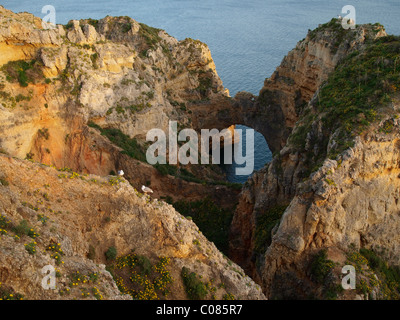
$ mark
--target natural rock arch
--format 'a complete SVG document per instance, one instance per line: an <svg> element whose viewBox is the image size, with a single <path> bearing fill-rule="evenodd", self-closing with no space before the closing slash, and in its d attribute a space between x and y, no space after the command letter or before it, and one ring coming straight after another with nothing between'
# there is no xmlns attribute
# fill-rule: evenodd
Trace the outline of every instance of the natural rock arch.
<svg viewBox="0 0 400 320"><path fill-rule="evenodd" d="M233 98L224 96L214 100L191 106L190 109L192 112L192 123L195 130L199 131L202 129L211 129L215 128L219 130L230 127L231 125L240 124L251 128L261 133L264 137L271 151L274 152L278 150L283 146L290 131L285 125L285 118L278 101L271 100L269 104L265 105L261 103L259 98L248 92L240 92Z"/></svg>

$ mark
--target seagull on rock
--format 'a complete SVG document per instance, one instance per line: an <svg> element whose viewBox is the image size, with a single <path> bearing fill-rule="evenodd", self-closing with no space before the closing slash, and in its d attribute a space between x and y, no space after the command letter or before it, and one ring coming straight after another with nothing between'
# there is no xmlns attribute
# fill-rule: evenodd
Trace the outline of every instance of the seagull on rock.
<svg viewBox="0 0 400 320"><path fill-rule="evenodd" d="M118 173L119 176L123 176L124 175L124 171L123 170L119 170Z"/></svg>
<svg viewBox="0 0 400 320"><path fill-rule="evenodd" d="M147 187L143 185L142 186L142 191L147 194L149 193L153 193L153 190L148 187Z"/></svg>

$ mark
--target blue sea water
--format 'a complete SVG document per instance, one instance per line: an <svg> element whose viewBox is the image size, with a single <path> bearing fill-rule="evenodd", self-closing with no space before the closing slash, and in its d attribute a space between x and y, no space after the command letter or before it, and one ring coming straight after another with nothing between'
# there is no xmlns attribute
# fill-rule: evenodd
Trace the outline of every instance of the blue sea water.
<svg viewBox="0 0 400 320"><path fill-rule="evenodd" d="M271 75L283 58L298 42L306 36L308 29L313 29L339 15L344 5L353 5L356 10L356 24L379 22L385 26L388 33L400 35L400 0L273 0L146 0L116 0L112 1L98 0L77 1L47 0L2 0L1 5L15 12L27 11L41 17L45 16L41 10L44 5L53 5L56 10L57 23L66 24L69 20L89 18L98 19L108 16L129 16L138 21L165 30L171 35L180 40L188 37L201 40L209 45L219 75L233 97L238 91L248 91L257 95L265 79ZM260 168L271 159L271 154L262 135L256 133L255 146L255 170ZM236 182L244 182L248 178L244 176L235 176L234 171L235 165L226 168L229 180Z"/></svg>

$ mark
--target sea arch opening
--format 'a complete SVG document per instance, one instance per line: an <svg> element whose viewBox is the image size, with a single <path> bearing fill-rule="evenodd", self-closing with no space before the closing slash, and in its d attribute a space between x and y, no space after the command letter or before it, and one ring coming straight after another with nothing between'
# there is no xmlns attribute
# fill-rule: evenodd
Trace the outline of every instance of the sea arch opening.
<svg viewBox="0 0 400 320"><path fill-rule="evenodd" d="M224 148L222 148L220 153L221 159L220 166L225 173L228 181L234 183L245 183L252 174L256 171L261 169L268 163L272 160L272 153L264 136L264 135L252 128L242 124L236 124L234 128L242 131L241 140L242 138L241 149L237 148L233 148L232 157L232 164L227 164L223 162L224 156ZM253 129L254 131L254 149L251 155L254 157L254 170L250 174L246 175L241 175L237 174L237 168L244 167L246 164L237 164L238 155L234 153L240 152L244 155L248 152L246 144L246 134L248 129Z"/></svg>

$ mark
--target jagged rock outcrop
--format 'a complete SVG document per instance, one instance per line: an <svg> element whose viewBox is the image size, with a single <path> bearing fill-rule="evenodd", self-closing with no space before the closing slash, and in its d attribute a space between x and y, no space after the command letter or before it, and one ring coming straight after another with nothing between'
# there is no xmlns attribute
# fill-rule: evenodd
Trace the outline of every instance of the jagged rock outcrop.
<svg viewBox="0 0 400 320"><path fill-rule="evenodd" d="M154 186L159 195L171 196L175 199L183 198L175 191L185 186L186 194L191 194L193 199L197 199L195 184L169 177L160 177L155 170L144 163L125 156L122 149L117 147L97 130L89 130L88 121L104 128L118 130L130 138L135 138L144 150L146 133L151 129L158 128L167 132L169 121L177 121L180 127L200 129L192 121L195 117L190 108L201 100L218 101L229 98L218 75L208 47L199 41L190 39L179 41L168 35L165 31L149 27L128 17L107 17L100 20L72 20L65 26L57 25L55 29L42 30L41 20L29 14L16 14L0 6L0 17L5 21L0 28L0 44L2 71L0 75L0 130L2 134L0 144L3 151L20 158L28 157L40 162L53 165L59 168L68 167L80 172L106 175L124 166L126 175L137 188L149 181L163 181ZM203 180L223 180L224 176L221 170L198 165L191 173ZM197 184L200 197L206 195L213 197L213 189Z"/></svg>
<svg viewBox="0 0 400 320"><path fill-rule="evenodd" d="M57 139L50 149L52 163L60 167L68 165L62 157L67 147L64 142L66 134L73 135L75 131L83 132L83 127L90 120L104 127L115 127L131 137L144 139L147 131L156 127L167 131L169 119L179 121L181 125L191 126L187 106L190 101L227 96L218 75L208 47L199 41L188 39L179 42L163 31L141 24L128 17L107 17L99 21L77 20L72 21L66 26L58 25L56 29L46 30L41 29L41 20L29 14L15 14L1 7L0 15L7 24L1 24L0 37L2 56L3 73L2 84L2 117L14 122L13 129L15 133L3 138L2 147L9 153L23 158L37 142L34 137L37 130L48 125L48 144ZM15 69L19 67L11 62L20 60L36 62L31 66L26 66L28 73L22 87ZM39 159L44 155L38 149L34 159ZM20 133L24 135L24 142L20 143L17 137ZM27 132L27 122L34 123ZM17 114L20 121L14 121L13 116ZM90 171L90 162L85 170ZM6 121L1 129L5 130ZM18 42L18 51L14 42Z"/></svg>
<svg viewBox="0 0 400 320"><path fill-rule="evenodd" d="M322 84L334 70L337 64L353 51L362 49L366 40L387 35L380 25L376 31L372 25L359 26L356 30L348 32L340 29L341 23L334 21L309 32L306 38L298 43L296 47L284 59L271 78L266 80L262 89L252 108L255 113L247 113L247 117L252 118L256 123L252 126L264 134L271 150L281 151L268 167L260 170L249 181L251 188L246 184L242 192L241 202L235 216L232 228L231 247L231 255L247 270L254 269L255 263L255 258L250 248L254 247L254 234L257 217L268 209L277 205L288 205L294 196L297 184L304 178L305 165L299 165L301 158L298 153L282 147L286 145L287 139L303 110Z"/></svg>
<svg viewBox="0 0 400 320"><path fill-rule="evenodd" d="M370 250L377 253L392 266L399 265L398 238L395 234L398 229L398 163L399 159L398 144L398 79L395 68L376 69L377 53L382 54L386 65L393 65L399 48L397 37L386 37L380 25L369 25L365 28L383 39L374 41L371 35L367 36L365 44L343 59L324 85L318 89L308 104L303 108L291 134L284 146L267 166L252 176L244 186L231 229L231 257L237 262L255 279L262 283L267 296L277 298L304 299L315 293L314 297L325 298L319 291L325 284L312 281L311 266L315 255L323 249L329 249L329 258L340 265L336 271L336 284L340 283L341 267L350 262L346 258L352 250ZM364 72L363 85L359 84L361 78L345 78L351 68L358 68ZM373 110L370 117L368 103L372 105Z"/></svg>
<svg viewBox="0 0 400 320"><path fill-rule="evenodd" d="M0 188L2 223L0 270L1 294L7 292L20 294L29 299L53 299L86 297L87 290L94 294L96 289L107 299L126 299L130 296L122 295L115 282L104 268L106 250L113 246L121 256L133 250L155 265L160 255L169 259L169 270L173 280L170 299L187 299L182 283L181 271L184 267L202 277L209 298L265 299L260 289L240 268L222 255L201 233L194 223L184 218L166 203L141 196L130 184L139 189L141 185L151 183L155 197L169 196L175 200L195 200L209 198L225 208L235 206L237 193L224 186L209 186L184 180L174 176L164 174L137 158L147 131L154 128L167 129L169 120L177 120L181 126L192 127L190 105L198 101L220 99L229 96L219 78L208 47L199 41L188 39L179 42L165 32L139 23L128 17L107 17L101 20L72 21L68 24L51 30L41 30L41 20L29 14L17 14L0 7L0 17L4 22L0 29L1 73L0 140L2 157ZM56 263L54 256L61 253L47 248L55 242L64 251L57 291L41 289L41 267ZM112 130L136 148L134 153L126 154L125 150L103 135L105 129ZM96 287L74 288L74 274L77 270L86 278L97 273ZM124 168L126 180L116 188L109 173ZM222 179L219 170L200 167L192 169L202 177L204 169L209 178ZM28 223L40 236L31 240L24 224ZM34 164L17 158L28 158L43 164ZM49 166L65 169L58 172Z"/></svg>
<svg viewBox="0 0 400 320"><path fill-rule="evenodd" d="M265 299L261 288L245 275L242 269L220 253L215 246L205 238L194 223L182 216L166 203L139 193L125 180L109 176L81 175L73 172L59 171L51 167L2 155L0 159L0 211L1 215L0 256L0 274L1 290L23 295L25 299L67 299L82 298L82 293L89 292L92 299L97 296L92 293L94 286L104 299L127 299L131 296L121 294L109 272L105 270L105 265L111 265L105 254L110 247L114 247L119 256L128 255L133 249L136 254L144 256L152 262L161 256L169 258L167 269L173 279L170 285L170 299L186 299L186 292L182 284L181 271L184 267L201 276L204 283L211 281L215 298L220 299L227 293L241 299ZM56 290L44 290L40 284L44 276L41 272L42 268L49 264L54 266L58 273ZM83 282L74 277L77 273L88 282ZM97 274L95 281L89 277ZM56 258L58 252L60 259Z"/></svg>
<svg viewBox="0 0 400 320"><path fill-rule="evenodd" d="M355 145L344 153L339 161L327 159L321 168L310 176L310 179L297 185L297 193L286 210L275 233L271 244L268 248L265 257L262 276L266 289L273 291L272 285L273 279L284 274L299 271L299 275L306 270L311 255L321 248L336 247L346 252L351 245L357 248L366 248L380 252L384 248L386 261L393 265L399 265L400 261L398 231L400 227L399 214L399 162L400 158L399 141L399 124L396 118L394 122L393 133L385 133L379 132L379 126L373 127L365 135L357 137ZM291 285L289 280L287 286Z"/></svg>
<svg viewBox="0 0 400 320"><path fill-rule="evenodd" d="M298 43L295 49L288 53L272 76L266 80L259 94L256 107L258 112L252 120L256 123L251 127L257 128L266 137L269 147L273 152L281 149L286 143L287 139L299 117L302 110L312 98L317 90L334 70L338 63L350 53L363 47L365 41L386 35L385 31L381 27L376 30L373 26L365 25L358 26L355 30L344 30L339 22L334 19L328 24L323 25L307 34L306 38Z"/></svg>
<svg viewBox="0 0 400 320"><path fill-rule="evenodd" d="M233 260L261 285L265 294L273 298L322 298L336 290L332 285L340 280L340 266L349 261L349 250L386 250L381 255L389 265L399 264L398 213L399 104L395 94L399 91L398 38L388 37L380 24L359 26L354 30L344 30L336 19L310 32L284 59L272 77L266 80L258 97L242 91L232 99L219 78L208 47L199 41L190 39L178 41L163 31L139 23L128 17L109 17L99 20L74 21L51 30L42 30L40 19L25 13L17 14L0 7L0 65L0 152L10 156L0 156L0 187L1 233L0 279L6 291L22 294L30 299L59 299L70 289L69 298L75 298L91 289L95 297L98 289L107 299L128 299L127 291L117 279L118 289L104 265L111 266L105 255L112 248L124 256L135 249L145 270L161 256L168 258L153 268L164 268L167 261L170 266L172 299L185 298L185 269L203 276L216 298L265 299L259 287L236 265L227 259L205 238L194 224L162 201L151 201L133 188L151 182L155 197L172 196L176 199L204 199L209 196L228 208L236 203L236 194L227 187L205 185L180 179L182 168L175 168L175 177L141 161L146 133L153 128L167 129L169 120L177 120L178 128L223 129L237 123L250 126L264 135L274 155L272 162L251 177L243 187L231 228L230 253ZM58 261L59 247L63 250L58 291L44 291L38 287L42 265ZM379 277L370 270L366 261L357 270L374 288L362 287L372 297L388 296ZM87 286L78 291L73 284L75 271L99 275L96 289ZM198 166L195 173L216 180L222 175L209 168ZM122 167L128 182L109 175ZM384 264L369 251L365 252L377 265ZM33 163L15 158L27 158L44 164ZM390 288L391 296L398 296L397 289ZM340 297L361 298L347 293ZM219 283L218 290L210 283Z"/></svg>
<svg viewBox="0 0 400 320"><path fill-rule="evenodd" d="M266 79L258 97L246 92L239 92L233 100L225 98L220 101L214 100L193 108L196 127L211 128L223 128L233 124L241 124L251 127L263 134L272 152L278 151L283 148L289 135L298 119L301 112L323 83L334 70L337 65L341 60L352 52L359 50L364 46L366 41L387 35L382 26L360 25L354 30L344 30L339 22L334 19L330 23L323 25L307 34L306 38L299 42L293 50L288 53L271 77Z"/></svg>

